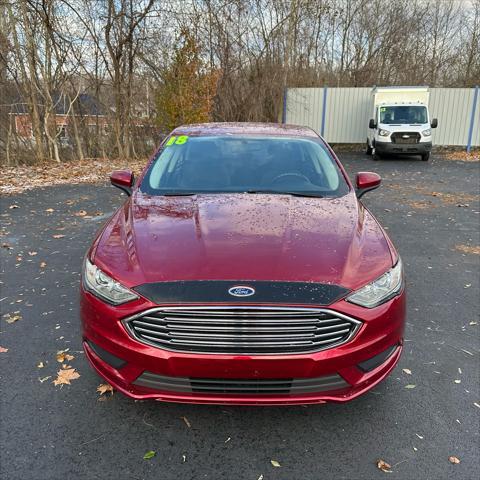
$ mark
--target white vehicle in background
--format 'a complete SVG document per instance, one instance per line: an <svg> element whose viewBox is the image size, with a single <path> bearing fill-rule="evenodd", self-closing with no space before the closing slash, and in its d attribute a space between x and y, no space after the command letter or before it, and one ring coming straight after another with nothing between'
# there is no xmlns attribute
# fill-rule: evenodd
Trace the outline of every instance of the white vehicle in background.
<svg viewBox="0 0 480 480"><path fill-rule="evenodd" d="M432 147L432 129L437 127L438 123L437 119L430 120L430 115L428 109L429 91L428 87L374 87L372 91L372 99L373 117L369 122L366 153L373 156L373 160L378 160L382 157L389 155L421 155L422 160L428 161Z"/></svg>

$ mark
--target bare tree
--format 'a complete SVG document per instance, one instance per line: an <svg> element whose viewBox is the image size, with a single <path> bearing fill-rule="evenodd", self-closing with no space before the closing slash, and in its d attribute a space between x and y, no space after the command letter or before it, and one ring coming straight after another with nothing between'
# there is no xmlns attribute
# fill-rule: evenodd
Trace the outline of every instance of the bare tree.
<svg viewBox="0 0 480 480"><path fill-rule="evenodd" d="M208 110L202 109L202 117L222 121L278 121L281 115L283 91L287 87L314 86L370 86L374 84L428 84L432 86L472 86L480 83L480 0L218 0L0 0L0 153L8 151L8 162L27 159L31 150L36 160L115 156L126 158L144 154L155 141L156 130L161 129L167 103L154 101L160 94L180 88L189 93L170 103L192 113L198 106L199 98L208 98ZM197 71L180 84L174 74L181 34L188 31L196 50ZM199 80L207 77L214 73L216 92L213 101L200 93ZM29 117L32 136L19 135L16 129L20 113ZM70 142L60 141L60 112L70 131ZM96 108L85 108L82 98L91 98ZM180 122L184 116L168 114Z"/></svg>

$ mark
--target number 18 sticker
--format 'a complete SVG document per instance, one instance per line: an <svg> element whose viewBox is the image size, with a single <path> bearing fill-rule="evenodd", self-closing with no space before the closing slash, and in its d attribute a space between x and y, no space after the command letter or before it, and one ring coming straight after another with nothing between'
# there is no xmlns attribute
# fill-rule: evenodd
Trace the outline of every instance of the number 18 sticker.
<svg viewBox="0 0 480 480"><path fill-rule="evenodd" d="M182 145L186 143L189 137L185 135L181 135L183 136L174 136L170 137L168 141L165 145L166 146L178 145Z"/></svg>

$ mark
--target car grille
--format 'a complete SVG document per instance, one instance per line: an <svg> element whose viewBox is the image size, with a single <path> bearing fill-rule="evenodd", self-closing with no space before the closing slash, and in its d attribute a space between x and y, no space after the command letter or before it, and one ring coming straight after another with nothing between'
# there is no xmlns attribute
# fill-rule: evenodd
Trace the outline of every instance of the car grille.
<svg viewBox="0 0 480 480"><path fill-rule="evenodd" d="M392 143L403 144L415 144L419 143L421 137L419 133L417 132L394 132L391 136Z"/></svg>
<svg viewBox="0 0 480 480"><path fill-rule="evenodd" d="M251 394L255 395L292 394L299 394L312 393L331 390L337 390L349 387L348 383L338 374L314 378L286 379L210 379L162 376L151 372L145 371L132 383L136 385L164 391L215 394Z"/></svg>
<svg viewBox="0 0 480 480"><path fill-rule="evenodd" d="M360 322L333 311L322 309L235 307L198 307L194 308L182 307L171 307L149 310L126 320L125 325L132 335L141 342L170 350L206 353L249 354L275 354L312 352L336 346L349 340L360 326Z"/></svg>

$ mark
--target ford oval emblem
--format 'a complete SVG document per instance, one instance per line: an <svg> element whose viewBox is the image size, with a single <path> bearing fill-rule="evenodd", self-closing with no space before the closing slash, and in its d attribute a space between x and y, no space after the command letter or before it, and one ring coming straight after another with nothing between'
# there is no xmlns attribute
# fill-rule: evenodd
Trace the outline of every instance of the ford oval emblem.
<svg viewBox="0 0 480 480"><path fill-rule="evenodd" d="M238 285L230 288L228 291L229 294L236 297L246 297L251 296L255 294L255 289L248 286Z"/></svg>

